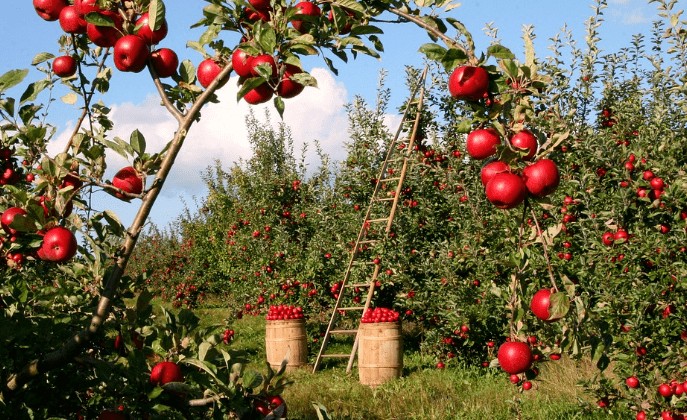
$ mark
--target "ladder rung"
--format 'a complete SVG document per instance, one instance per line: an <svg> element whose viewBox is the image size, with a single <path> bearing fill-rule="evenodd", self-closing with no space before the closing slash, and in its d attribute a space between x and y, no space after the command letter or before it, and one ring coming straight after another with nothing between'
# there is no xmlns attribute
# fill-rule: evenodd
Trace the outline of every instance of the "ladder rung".
<svg viewBox="0 0 687 420"><path fill-rule="evenodd" d="M352 288L359 287L357 288L364 287L369 287L372 285L369 283L366 283L362 284L358 284L346 285L346 287L354 287Z"/></svg>
<svg viewBox="0 0 687 420"><path fill-rule="evenodd" d="M358 242L360 244L364 244L375 243L379 241L377 240L367 240Z"/></svg>
<svg viewBox="0 0 687 420"><path fill-rule="evenodd" d="M393 201L394 199L394 197L389 197L391 198L378 198L377 201Z"/></svg>
<svg viewBox="0 0 687 420"><path fill-rule="evenodd" d="M342 311L357 310L363 310L364 308L364 306L360 306L362 307L341 307L336 310L338 310Z"/></svg>
<svg viewBox="0 0 687 420"><path fill-rule="evenodd" d="M333 334L355 334L359 331L357 330L332 330L328 333Z"/></svg>
<svg viewBox="0 0 687 420"><path fill-rule="evenodd" d="M367 222L377 222L388 221L389 219L389 217L386 218L372 219L367 220L369 221Z"/></svg>
<svg viewBox="0 0 687 420"><path fill-rule="evenodd" d="M396 177L392 178L383 178L379 181L384 182L396 181L401 179L401 177Z"/></svg>
<svg viewBox="0 0 687 420"><path fill-rule="evenodd" d="M353 266L368 265L373 265L376 264L372 261L369 261L361 262L355 261L353 264Z"/></svg>
<svg viewBox="0 0 687 420"><path fill-rule="evenodd" d="M324 358L349 358L350 356L350 354L322 354L321 357Z"/></svg>

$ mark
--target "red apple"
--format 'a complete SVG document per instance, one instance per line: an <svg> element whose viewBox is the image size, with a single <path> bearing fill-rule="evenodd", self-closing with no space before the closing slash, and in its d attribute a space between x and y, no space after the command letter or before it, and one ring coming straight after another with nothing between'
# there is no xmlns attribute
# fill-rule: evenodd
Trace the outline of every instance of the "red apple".
<svg viewBox="0 0 687 420"><path fill-rule="evenodd" d="M607 246L612 246L615 242L614 234L610 232L607 232L602 235L602 242Z"/></svg>
<svg viewBox="0 0 687 420"><path fill-rule="evenodd" d="M624 230L619 230L615 233L614 237L614 241L621 241L621 243L625 243L627 242L629 238L629 234Z"/></svg>
<svg viewBox="0 0 687 420"><path fill-rule="evenodd" d="M316 4L308 1L303 1L293 6L298 9L294 14L291 21L294 28L299 32L303 34L308 32L313 26L313 20L321 15L321 10ZM308 20L302 20L302 16L309 16Z"/></svg>
<svg viewBox="0 0 687 420"><path fill-rule="evenodd" d="M496 153L496 146L501 144L501 139L499 134L494 128L488 128L486 129L481 129L473 131L468 135L466 145L467 152L473 159L482 160L488 158Z"/></svg>
<svg viewBox="0 0 687 420"><path fill-rule="evenodd" d="M451 95L455 98L459 99L476 101L484 97L487 93L489 85L489 79L487 71L483 67L463 66L455 69L450 76L448 89Z"/></svg>
<svg viewBox="0 0 687 420"><path fill-rule="evenodd" d="M270 6L270 0L250 0L248 1L251 6L257 10L266 10L271 7Z"/></svg>
<svg viewBox="0 0 687 420"><path fill-rule="evenodd" d="M650 185L652 189L657 190L661 190L663 189L665 185L663 179L659 177L655 177L650 180Z"/></svg>
<svg viewBox="0 0 687 420"><path fill-rule="evenodd" d="M176 363L165 361L157 364L153 367L150 376L150 382L155 386L161 386L171 382L184 382L184 377L180 367Z"/></svg>
<svg viewBox="0 0 687 420"><path fill-rule="evenodd" d="M670 385L666 384L661 384L658 389L659 394L664 397L668 398L672 396L674 392Z"/></svg>
<svg viewBox="0 0 687 420"><path fill-rule="evenodd" d="M269 396L265 397L265 402L259 400L255 400L253 405L258 412L263 416L263 418L268 416L271 412L275 411L275 414L279 414L275 418L287 418L287 407L283 398L279 395L274 396ZM278 413L277 407L284 407L281 409L281 413Z"/></svg>
<svg viewBox="0 0 687 420"><path fill-rule="evenodd" d="M139 28L136 34L142 38L147 45L151 45L158 44L161 40L165 38L168 32L168 28L166 20L162 23L161 27L157 30L153 31L150 26L149 15L146 11L136 22L136 27L140 27Z"/></svg>
<svg viewBox="0 0 687 420"><path fill-rule="evenodd" d="M37 252L38 256L41 260L62 263L66 262L75 256L77 249L77 241L75 236L70 230L60 226L49 229L43 236L43 243Z"/></svg>
<svg viewBox="0 0 687 420"><path fill-rule="evenodd" d="M77 13L82 18L89 13L94 12L100 12L101 10L99 6L97 6L97 0L74 0L74 6Z"/></svg>
<svg viewBox="0 0 687 420"><path fill-rule="evenodd" d="M73 56L68 55L56 57L53 61L53 70L56 75L60 77L71 77L76 73L77 69L77 63Z"/></svg>
<svg viewBox="0 0 687 420"><path fill-rule="evenodd" d="M651 181L655 176L655 175L652 171L648 170L646 170L643 174L643 179L649 181Z"/></svg>
<svg viewBox="0 0 687 420"><path fill-rule="evenodd" d="M527 153L522 159L526 161L531 160L535 155L538 149L538 142L536 136L528 130L523 130L513 136L510 140L512 146L520 149L524 149Z"/></svg>
<svg viewBox="0 0 687 420"><path fill-rule="evenodd" d="M527 189L532 196L540 198L552 194L557 188L560 182L560 175L556 163L549 159L541 159L523 170L523 178Z"/></svg>
<svg viewBox="0 0 687 420"><path fill-rule="evenodd" d="M535 316L540 319L549 322L553 322L561 317L552 318L549 311L550 305L550 296L554 291L551 289L542 289L535 293L530 303L530 307Z"/></svg>
<svg viewBox="0 0 687 420"><path fill-rule="evenodd" d="M142 177L133 167L129 166L121 169L116 173L112 181L112 185L123 190L125 192L133 194L140 194L143 189L143 181ZM131 200L120 193L116 193L115 196L125 201Z"/></svg>
<svg viewBox="0 0 687 420"><path fill-rule="evenodd" d="M55 21L59 19L60 13L68 4L66 0L33 0L33 5L36 11L40 17L47 21Z"/></svg>
<svg viewBox="0 0 687 420"><path fill-rule="evenodd" d="M626 379L626 383L629 388L637 388L639 385L639 381L637 377L635 376L631 376Z"/></svg>
<svg viewBox="0 0 687 420"><path fill-rule="evenodd" d="M255 105L263 103L268 101L273 96L273 92L271 88L267 83L263 83L250 91L244 96L244 100L251 105Z"/></svg>
<svg viewBox="0 0 687 420"><path fill-rule="evenodd" d="M498 173L509 172L511 168L508 164L502 161L495 160L488 163L483 166L481 172L481 181L485 187L493 177L495 175Z"/></svg>
<svg viewBox="0 0 687 420"><path fill-rule="evenodd" d="M232 63L234 72L241 77L250 77L252 68L253 67L252 62L253 57L249 56L246 52L237 48L232 55Z"/></svg>
<svg viewBox="0 0 687 420"><path fill-rule="evenodd" d="M172 50L168 48L164 48L151 52L150 59L154 69L159 78L165 78L173 76L176 72L179 63L177 54Z"/></svg>
<svg viewBox="0 0 687 420"><path fill-rule="evenodd" d="M251 74L254 78L260 75L258 72L257 67L263 64L266 64L272 69L271 76L273 79L277 77L277 69L275 60L273 56L268 54L263 54L252 58L250 62L251 62Z"/></svg>
<svg viewBox="0 0 687 420"><path fill-rule="evenodd" d="M83 18L79 16L74 6L65 6L61 11L59 17L59 22L61 27L64 32L72 34L78 34L85 33L87 24Z"/></svg>
<svg viewBox="0 0 687 420"><path fill-rule="evenodd" d="M222 65L211 58L203 61L199 64L197 71L197 77L200 84L206 89L215 79L222 69ZM220 84L222 85L226 82L227 78Z"/></svg>
<svg viewBox="0 0 687 420"><path fill-rule="evenodd" d="M533 358L529 345L523 342L515 342L506 342L500 346L497 356L501 367L505 372L516 375L525 372L532 366Z"/></svg>
<svg viewBox="0 0 687 420"><path fill-rule="evenodd" d="M282 79L280 83L277 87L277 93L279 97L286 98L292 98L300 94L303 90L305 86L297 82L290 79L290 77L296 74L304 72L300 68L294 65L289 64L285 64L285 68L284 73Z"/></svg>
<svg viewBox="0 0 687 420"><path fill-rule="evenodd" d="M69 173L63 178L61 186L60 184L60 189L63 189L71 186L74 190L81 188L83 185L83 181L80 179L78 174L74 173Z"/></svg>
<svg viewBox="0 0 687 420"><path fill-rule="evenodd" d="M137 73L141 71L145 68L149 54L148 46L144 40L140 37L135 35L125 35L116 42L114 49L114 61L116 66L120 71L127 72L133 72Z"/></svg>
<svg viewBox="0 0 687 420"><path fill-rule="evenodd" d="M8 235L13 236L20 232L10 227L11 223L13 222L16 215L25 215L27 214L25 210L21 208L17 207L11 207L5 210L0 218L0 224L2 228Z"/></svg>
<svg viewBox="0 0 687 420"><path fill-rule="evenodd" d="M504 172L495 174L486 186L486 195L488 200L497 207L501 209L510 209L518 206L523 202L527 194L527 190L521 177L511 173Z"/></svg>
<svg viewBox="0 0 687 420"><path fill-rule="evenodd" d="M106 11L99 13L102 15L110 18L115 25L115 27L107 26L98 26L88 22L86 31L88 38L96 45L105 48L113 47L122 34L121 29L122 31L123 19L119 14L111 11Z"/></svg>

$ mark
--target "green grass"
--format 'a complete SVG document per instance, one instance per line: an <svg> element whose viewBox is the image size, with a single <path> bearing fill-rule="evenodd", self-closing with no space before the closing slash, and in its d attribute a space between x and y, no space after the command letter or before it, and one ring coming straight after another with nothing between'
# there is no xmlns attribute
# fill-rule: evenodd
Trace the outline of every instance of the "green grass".
<svg viewBox="0 0 687 420"><path fill-rule="evenodd" d="M533 380L534 389L523 392L508 381L508 375L499 370L449 363L446 369L440 371L434 367L436 362L432 357L422 357L417 351L407 351L404 355L404 376L375 388L359 384L355 366L350 374L345 373L346 360L328 363L316 373L312 374L312 364L306 368L286 373L295 382L282 394L288 404L289 420L313 420L318 419L311 402L318 402L324 405L334 420L371 420L452 419L478 420L516 419L579 420L633 418L628 412L611 412L597 408L593 402L576 383L581 379L593 375L593 369L587 364L566 359L540 364L540 375ZM265 321L263 317L245 317L233 322L230 327L235 330L235 338L231 347L248 351L254 360L249 367L261 371L265 371ZM223 323L229 313L221 307L196 311L203 325ZM338 343L339 349L329 348L333 352L347 352L351 349L344 343ZM310 350L312 363L319 346L317 342Z"/></svg>

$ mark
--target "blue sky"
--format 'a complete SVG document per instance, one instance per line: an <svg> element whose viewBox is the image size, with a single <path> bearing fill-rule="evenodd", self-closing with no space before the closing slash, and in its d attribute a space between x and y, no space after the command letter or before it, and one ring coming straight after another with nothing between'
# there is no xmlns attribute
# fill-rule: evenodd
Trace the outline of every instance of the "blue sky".
<svg viewBox="0 0 687 420"><path fill-rule="evenodd" d="M333 159L344 158L340 144L346 140L347 122L343 105L359 94L373 104L380 69L388 70L387 85L392 91L389 123L396 120L395 109L405 98L403 66L408 65L423 66L423 56L417 52L419 47L430 40L423 31L409 24L379 23L385 34L381 36L385 49L381 61L365 56L345 63L334 60L340 74L336 77L326 69L320 56L304 60L304 65L318 80L320 89L308 89L297 98L288 101L284 122L291 127L296 148L305 143L314 151L313 140L317 139ZM151 216L153 222L163 227L181 212L184 201L193 209L194 196L200 198L206 194L199 172L215 158L221 159L225 165L250 155L243 122L249 106L235 103L236 83L231 81L218 93L222 104L205 106L202 123L192 129L175 167ZM550 39L566 24L582 49L584 42L584 23L592 13L592 1L580 0L561 2L546 0L469 0L446 15L460 20L473 35L478 51L483 51L491 40L482 32L487 22L498 28L498 38L517 55L522 56L522 25L534 25L536 52L541 57L549 56ZM114 109L111 117L116 123L115 134L127 140L132 130L138 127L146 137L150 150L160 147L172 137L175 127L174 122L159 105L152 82L146 72L139 74L125 74L115 71L111 89L101 100ZM12 69L29 68L31 60L39 51L57 54L59 47L57 41L62 32L57 22L44 22L35 12L29 0L5 2L0 7L3 23L0 27L0 38L3 42L3 53L0 62L0 74ZM642 33L649 36L658 11L645 0L609 0L604 16L605 21L599 30L604 51L613 52L630 45L633 34ZM169 36L159 46L175 49L181 60L188 59L197 64L202 59L198 53L185 47L187 40L197 40L202 30L188 28L200 18L205 2L200 0L166 0ZM49 150L60 150L79 115L77 108L57 102L53 106L49 121L58 127L58 133ZM114 209L126 224L132 220L140 202L124 203L100 192L95 198L96 207ZM128 165L123 159L114 156L107 161L112 174L120 167ZM42 76L34 71L26 80L33 81ZM263 116L265 106L255 107L257 115ZM55 94L59 97L68 92L61 86ZM22 92L16 88L10 94L18 97ZM226 38L227 43L236 42L233 35ZM685 8L686 4L678 4L678 8ZM273 113L272 122L279 118Z"/></svg>

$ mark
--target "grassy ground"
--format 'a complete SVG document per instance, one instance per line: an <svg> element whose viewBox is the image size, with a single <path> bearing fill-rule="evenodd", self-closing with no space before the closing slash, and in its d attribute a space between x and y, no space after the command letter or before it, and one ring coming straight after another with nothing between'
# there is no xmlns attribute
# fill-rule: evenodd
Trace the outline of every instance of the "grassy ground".
<svg viewBox="0 0 687 420"><path fill-rule="evenodd" d="M404 353L404 376L374 389L359 383L355 366L350 375L345 372L345 361L330 364L313 375L311 366L287 374L296 382L282 394L288 404L289 418L293 420L318 419L311 402L318 402L324 405L334 420L362 419L366 420L457 419L474 420L519 419L618 419L634 417L626 412L611 412L597 408L576 384L579 380L592 374L592 368L586 364L565 359L540 365L540 375L533 381L534 389L520 393L519 388L508 381L508 375L496 369L449 364L445 370L434 368L435 360L421 357L417 351ZM247 350L254 356L253 368L264 372L265 321L263 317L245 317L231 325L235 332L234 348ZM222 323L227 314L221 309L201 309L197 313L205 324Z"/></svg>

